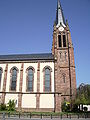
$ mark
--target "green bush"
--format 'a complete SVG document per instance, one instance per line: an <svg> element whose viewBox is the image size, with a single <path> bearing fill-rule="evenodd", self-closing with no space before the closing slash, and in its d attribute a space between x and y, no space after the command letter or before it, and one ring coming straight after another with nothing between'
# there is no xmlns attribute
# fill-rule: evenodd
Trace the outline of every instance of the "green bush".
<svg viewBox="0 0 90 120"><path fill-rule="evenodd" d="M3 102L0 106L0 110L2 111L6 110L6 104L3 104Z"/></svg>
<svg viewBox="0 0 90 120"><path fill-rule="evenodd" d="M69 112L70 110L70 103L65 101L64 103L63 101L61 108L62 108L62 112Z"/></svg>
<svg viewBox="0 0 90 120"><path fill-rule="evenodd" d="M77 104L73 104L72 108L72 112L76 112L79 111L78 106Z"/></svg>
<svg viewBox="0 0 90 120"><path fill-rule="evenodd" d="M10 111L14 111L15 109L15 101L13 100L9 100L7 107L7 110Z"/></svg>

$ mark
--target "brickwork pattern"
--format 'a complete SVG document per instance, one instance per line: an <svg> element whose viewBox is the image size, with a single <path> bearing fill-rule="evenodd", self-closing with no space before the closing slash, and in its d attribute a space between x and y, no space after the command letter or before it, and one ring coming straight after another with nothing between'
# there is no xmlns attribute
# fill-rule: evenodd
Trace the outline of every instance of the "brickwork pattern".
<svg viewBox="0 0 90 120"><path fill-rule="evenodd" d="M72 92L72 96L75 96L72 98L75 98L76 90L76 77L75 70L74 55L73 47L71 37L70 31L69 30L67 26L66 28L65 26L64 31L59 31L58 28L57 29L55 25L54 27L53 38L52 53L53 55L54 53L55 65L55 92L61 93L61 97L57 96L55 96L56 98L55 104L56 106L55 105L56 110L54 110L59 112L61 107L61 103L65 100L70 101L70 96ZM66 47L61 47L59 47L58 42L58 37L59 33L61 36L61 42L62 41L63 41L63 37L62 36L65 35L66 35L66 39L67 45ZM63 79L63 73L65 76L65 82ZM63 44L62 42L62 46L63 46Z"/></svg>

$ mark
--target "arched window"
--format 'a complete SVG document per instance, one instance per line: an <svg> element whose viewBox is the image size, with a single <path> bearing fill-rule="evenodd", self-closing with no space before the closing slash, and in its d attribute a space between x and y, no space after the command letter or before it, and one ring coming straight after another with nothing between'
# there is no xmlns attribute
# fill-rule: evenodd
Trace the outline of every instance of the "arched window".
<svg viewBox="0 0 90 120"><path fill-rule="evenodd" d="M66 37L67 36L63 35L63 47L66 47Z"/></svg>
<svg viewBox="0 0 90 120"><path fill-rule="evenodd" d="M49 68L46 68L45 71L45 91L50 91L51 89L51 79L50 81L51 74L50 76L51 73Z"/></svg>
<svg viewBox="0 0 90 120"><path fill-rule="evenodd" d="M60 52L60 59L62 59L62 52Z"/></svg>
<svg viewBox="0 0 90 120"><path fill-rule="evenodd" d="M17 77L17 69L15 68L13 68L11 72L11 89L12 91L16 91L16 87Z"/></svg>
<svg viewBox="0 0 90 120"><path fill-rule="evenodd" d="M67 61L67 52L65 52L65 61Z"/></svg>
<svg viewBox="0 0 90 120"><path fill-rule="evenodd" d="M2 68L0 68L0 87L1 89L1 85L2 73Z"/></svg>
<svg viewBox="0 0 90 120"><path fill-rule="evenodd" d="M27 82L27 91L33 91L33 84L34 76L34 72L32 68L30 68L28 69Z"/></svg>
<svg viewBox="0 0 90 120"><path fill-rule="evenodd" d="M62 47L62 44L61 35L58 35L58 41L59 47Z"/></svg>

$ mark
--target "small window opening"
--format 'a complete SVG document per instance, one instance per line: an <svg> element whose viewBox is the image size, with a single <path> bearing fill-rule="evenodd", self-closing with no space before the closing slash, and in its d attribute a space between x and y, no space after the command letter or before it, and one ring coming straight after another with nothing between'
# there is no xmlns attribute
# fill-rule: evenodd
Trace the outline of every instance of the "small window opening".
<svg viewBox="0 0 90 120"><path fill-rule="evenodd" d="M63 80L64 84L66 81L66 77L67 76L63 75Z"/></svg>
<svg viewBox="0 0 90 120"><path fill-rule="evenodd" d="M62 47L61 36L62 35L58 35L58 39L59 47Z"/></svg>
<svg viewBox="0 0 90 120"><path fill-rule="evenodd" d="M67 52L65 52L65 62L67 59Z"/></svg>
<svg viewBox="0 0 90 120"><path fill-rule="evenodd" d="M60 60L62 57L62 52L60 52Z"/></svg>
<svg viewBox="0 0 90 120"><path fill-rule="evenodd" d="M66 47L66 37L67 36L63 35L63 47Z"/></svg>

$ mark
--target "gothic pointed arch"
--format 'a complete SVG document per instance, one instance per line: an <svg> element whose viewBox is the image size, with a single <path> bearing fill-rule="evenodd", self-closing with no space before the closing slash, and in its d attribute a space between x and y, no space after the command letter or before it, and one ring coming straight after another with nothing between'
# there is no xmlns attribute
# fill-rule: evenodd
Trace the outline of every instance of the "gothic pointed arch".
<svg viewBox="0 0 90 120"><path fill-rule="evenodd" d="M33 92L34 90L34 77L35 69L31 66L29 66L26 70L27 75L26 76L26 91Z"/></svg>
<svg viewBox="0 0 90 120"><path fill-rule="evenodd" d="M44 75L43 80L43 91L46 92L51 92L51 76L52 68L49 66L45 66L43 69L43 77Z"/></svg>
<svg viewBox="0 0 90 120"><path fill-rule="evenodd" d="M17 76L19 71L17 67L15 66L11 68L10 71L11 75L10 84L10 91L16 91L17 83Z"/></svg>

